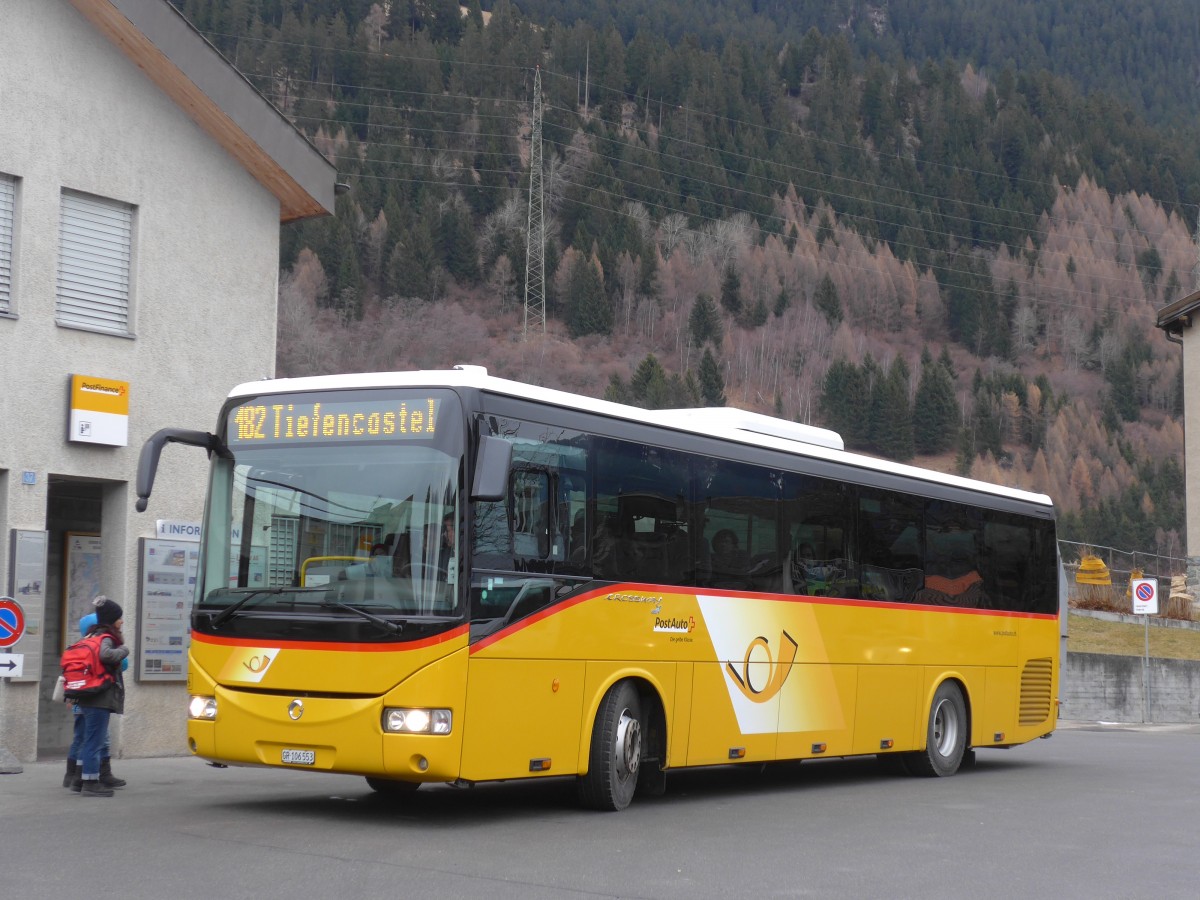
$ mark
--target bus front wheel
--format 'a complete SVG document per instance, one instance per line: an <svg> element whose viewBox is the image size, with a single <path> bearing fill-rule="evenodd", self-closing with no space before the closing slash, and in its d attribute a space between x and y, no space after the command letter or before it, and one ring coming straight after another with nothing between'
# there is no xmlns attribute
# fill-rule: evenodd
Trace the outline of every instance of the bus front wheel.
<svg viewBox="0 0 1200 900"><path fill-rule="evenodd" d="M963 760L968 738L968 724L965 701L960 687L950 680L940 685L932 702L927 729L926 750L910 753L905 759L908 769L915 775L931 777L942 777L956 774Z"/></svg>
<svg viewBox="0 0 1200 900"><path fill-rule="evenodd" d="M613 686L601 702L591 740L588 773L579 779L579 796L584 805L603 811L620 811L630 804L636 791L642 752L642 714L640 698L634 684L627 680Z"/></svg>

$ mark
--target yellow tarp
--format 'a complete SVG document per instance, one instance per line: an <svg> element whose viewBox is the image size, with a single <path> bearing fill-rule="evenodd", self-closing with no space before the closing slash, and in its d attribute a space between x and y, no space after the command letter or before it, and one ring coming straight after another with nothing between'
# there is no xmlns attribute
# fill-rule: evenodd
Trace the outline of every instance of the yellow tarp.
<svg viewBox="0 0 1200 900"><path fill-rule="evenodd" d="M1105 586L1111 586L1111 579L1109 571L1105 564L1096 556L1088 555L1081 559L1076 576L1077 584Z"/></svg>

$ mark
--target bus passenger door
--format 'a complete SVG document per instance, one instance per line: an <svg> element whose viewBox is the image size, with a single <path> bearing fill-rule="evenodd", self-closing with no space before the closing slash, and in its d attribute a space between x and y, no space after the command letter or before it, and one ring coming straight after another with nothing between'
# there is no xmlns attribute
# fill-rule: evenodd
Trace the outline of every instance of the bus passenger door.
<svg viewBox="0 0 1200 900"><path fill-rule="evenodd" d="M468 664L463 753L460 777L467 780L507 779L528 776L574 774L581 731L585 663L578 658L551 658L546 648L573 645L560 615L544 615L563 589L563 582L540 574L498 573L476 576L472 586L472 647Z"/></svg>

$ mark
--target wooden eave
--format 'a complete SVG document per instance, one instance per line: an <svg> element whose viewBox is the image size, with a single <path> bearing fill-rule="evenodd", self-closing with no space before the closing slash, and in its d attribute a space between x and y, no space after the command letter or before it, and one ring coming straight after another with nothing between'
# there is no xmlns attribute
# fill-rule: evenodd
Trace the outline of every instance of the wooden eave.
<svg viewBox="0 0 1200 900"><path fill-rule="evenodd" d="M336 171L330 162L166 0L70 0L71 4L203 129L279 200L281 222L333 214Z"/></svg>
<svg viewBox="0 0 1200 900"><path fill-rule="evenodd" d="M1193 318L1200 307L1200 291L1196 291L1158 310L1156 326L1163 330L1169 335L1180 336L1184 329L1191 327Z"/></svg>

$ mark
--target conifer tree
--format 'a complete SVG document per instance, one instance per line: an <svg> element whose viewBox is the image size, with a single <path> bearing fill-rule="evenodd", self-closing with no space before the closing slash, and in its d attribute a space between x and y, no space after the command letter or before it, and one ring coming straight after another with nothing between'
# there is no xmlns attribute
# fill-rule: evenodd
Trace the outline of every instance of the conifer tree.
<svg viewBox="0 0 1200 900"><path fill-rule="evenodd" d="M776 317L781 317L790 305L790 297L786 287L781 286L780 290L776 298L773 312Z"/></svg>
<svg viewBox="0 0 1200 900"><path fill-rule="evenodd" d="M968 425L959 430L955 467L955 473L965 477L969 475L976 456L976 450L972 430Z"/></svg>
<svg viewBox="0 0 1200 900"><path fill-rule="evenodd" d="M721 407L726 405L727 400L724 394L724 381L717 363L709 348L705 349L699 368L699 388L703 405L709 407Z"/></svg>
<svg viewBox="0 0 1200 900"><path fill-rule="evenodd" d="M661 364L653 354L649 354L639 365L631 378L629 392L633 403L638 406L650 409L660 409L668 406L671 393L666 373Z"/></svg>
<svg viewBox="0 0 1200 900"><path fill-rule="evenodd" d="M689 316L689 329L692 340L696 346L703 346L706 342L710 342L715 346L719 346L723 339L723 327L715 302L711 296L702 293L697 296Z"/></svg>
<svg viewBox="0 0 1200 900"><path fill-rule="evenodd" d="M920 380L914 402L913 415L913 434L915 451L924 454L935 454L944 452L952 446L955 438L955 422L957 418L957 406L952 380L944 365L934 362L927 349L922 352Z"/></svg>
<svg viewBox="0 0 1200 900"><path fill-rule="evenodd" d="M902 357L897 356L884 377L877 378L872 386L871 393L870 433L872 446L880 454L888 458L901 461L911 459L914 454L912 412L907 396L909 373L908 367Z"/></svg>
<svg viewBox="0 0 1200 900"><path fill-rule="evenodd" d="M789 229L786 242L786 246L789 253L792 253L795 249L799 236L797 227L794 222Z"/></svg>
<svg viewBox="0 0 1200 900"><path fill-rule="evenodd" d="M614 314L612 303L605 290L601 276L593 259L580 256L571 271L569 293L566 304L567 325L572 337L579 337L589 334L610 334L613 326Z"/></svg>
<svg viewBox="0 0 1200 900"><path fill-rule="evenodd" d="M836 360L828 369L822 384L822 393L819 402L822 418L826 426L840 434L848 449L867 449L869 440L869 423L870 389L865 371L848 360Z"/></svg>
<svg viewBox="0 0 1200 900"><path fill-rule="evenodd" d="M758 328L767 323L769 317L769 313L764 299L760 296L756 302L746 311L743 324L751 328Z"/></svg>
<svg viewBox="0 0 1200 900"><path fill-rule="evenodd" d="M829 324L834 328L842 319L843 313L837 289L829 275L824 275L821 280L814 295L814 303L817 309L822 313Z"/></svg>
<svg viewBox="0 0 1200 900"><path fill-rule="evenodd" d="M729 312L736 316L740 314L742 310L741 285L740 278L733 263L729 263L725 269L721 287L720 303Z"/></svg>
<svg viewBox="0 0 1200 900"><path fill-rule="evenodd" d="M433 239L426 225L418 221L409 232L403 233L400 240L395 246L388 260L386 275L386 287L389 296L404 296L432 300L430 289L431 283L429 267L435 253Z"/></svg>
<svg viewBox="0 0 1200 900"><path fill-rule="evenodd" d="M603 396L605 400L616 403L629 404L631 403L628 387L623 380L618 374L614 373L610 376L608 385Z"/></svg>

